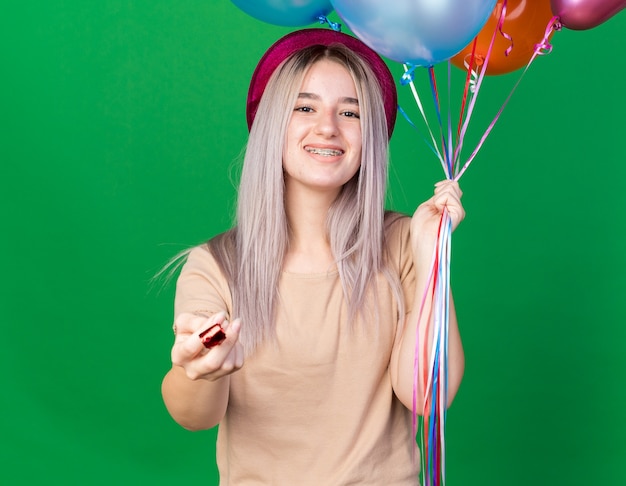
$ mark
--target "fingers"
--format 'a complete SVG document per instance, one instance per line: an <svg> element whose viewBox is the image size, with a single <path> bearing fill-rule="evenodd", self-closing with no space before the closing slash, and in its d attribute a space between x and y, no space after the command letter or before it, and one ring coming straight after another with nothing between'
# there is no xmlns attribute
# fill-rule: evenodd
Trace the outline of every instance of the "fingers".
<svg viewBox="0 0 626 486"><path fill-rule="evenodd" d="M452 227L454 230L465 217L465 211L461 202L462 192L457 181L445 180L435 184L435 191L431 201L436 206L439 211L443 211L444 207L448 212L452 221Z"/></svg>
<svg viewBox="0 0 626 486"><path fill-rule="evenodd" d="M242 344L239 341L239 335L241 324L240 319L236 319L231 323L225 321L223 327L226 335L226 339L222 343L202 355L194 364L196 370L202 375L211 373L211 379L215 379L237 370L243 366L244 353Z"/></svg>
<svg viewBox="0 0 626 486"><path fill-rule="evenodd" d="M209 318L195 314L189 313L184 313L178 316L175 321L174 328L176 335L175 343L172 352L172 361L177 364L193 358L203 349L202 340L197 336L205 329L212 325L221 324L225 321L226 316L226 312L219 312ZM195 339L191 337L195 335Z"/></svg>
<svg viewBox="0 0 626 486"><path fill-rule="evenodd" d="M231 324L226 326L226 338L221 344L210 349L202 352L193 360L189 362L185 368L189 378L194 379L202 378L211 381L215 380L232 373L243 366L244 354L243 347L238 339L240 320L235 320ZM224 324L229 324L226 320Z"/></svg>
<svg viewBox="0 0 626 486"><path fill-rule="evenodd" d="M242 367L244 356L243 347L239 341L239 333L242 325L238 318L231 323L226 319L226 312L220 312L209 318L192 314L181 314L175 321L176 340L172 350L172 360L173 364L184 368L188 377L194 380L202 378L210 380L215 380ZM226 337L220 344L208 349L204 346L200 335L216 324L220 324Z"/></svg>
<svg viewBox="0 0 626 486"><path fill-rule="evenodd" d="M465 217L465 211L461 203L462 192L457 182L450 180L444 180L435 184L435 188L433 196L418 207L413 216L411 224L411 237L413 249L415 254L427 254L432 251L433 242L439 235L442 214L445 209L450 217L453 231Z"/></svg>
<svg viewBox="0 0 626 486"><path fill-rule="evenodd" d="M463 194L457 181L449 180L443 180L435 183L435 188L434 195L438 196L446 194L454 197L459 200L460 200Z"/></svg>
<svg viewBox="0 0 626 486"><path fill-rule="evenodd" d="M174 329L177 336L182 335L188 335L198 331L199 327L208 322L213 324L220 323L220 324L226 319L226 313L224 310L213 315L209 318L195 313L181 313L175 320Z"/></svg>

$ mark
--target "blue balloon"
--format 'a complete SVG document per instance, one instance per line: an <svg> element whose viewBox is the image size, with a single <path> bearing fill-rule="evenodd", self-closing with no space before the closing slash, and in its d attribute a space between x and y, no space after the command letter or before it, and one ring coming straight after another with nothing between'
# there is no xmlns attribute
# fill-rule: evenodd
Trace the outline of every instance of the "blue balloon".
<svg viewBox="0 0 626 486"><path fill-rule="evenodd" d="M327 16L333 9L329 0L231 0L235 5L248 14L260 20L271 24L285 26L303 26L316 22L320 16Z"/></svg>
<svg viewBox="0 0 626 486"><path fill-rule="evenodd" d="M381 55L393 60L418 66L430 66L454 56L473 40L487 21L496 4L495 0L331 0L334 9L356 36Z"/></svg>

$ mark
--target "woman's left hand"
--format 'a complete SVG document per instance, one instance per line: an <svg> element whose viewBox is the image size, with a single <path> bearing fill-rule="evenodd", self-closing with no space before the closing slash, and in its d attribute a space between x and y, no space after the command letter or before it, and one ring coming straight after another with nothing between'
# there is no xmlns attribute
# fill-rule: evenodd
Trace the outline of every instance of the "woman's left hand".
<svg viewBox="0 0 626 486"><path fill-rule="evenodd" d="M461 200L462 192L457 182L450 180L444 180L437 183L435 187L434 195L419 206L412 217L411 226L411 240L414 253L420 254L423 250L432 253L433 244L437 239L441 217L445 208L451 218L452 228L453 232L465 216L465 211L462 205Z"/></svg>

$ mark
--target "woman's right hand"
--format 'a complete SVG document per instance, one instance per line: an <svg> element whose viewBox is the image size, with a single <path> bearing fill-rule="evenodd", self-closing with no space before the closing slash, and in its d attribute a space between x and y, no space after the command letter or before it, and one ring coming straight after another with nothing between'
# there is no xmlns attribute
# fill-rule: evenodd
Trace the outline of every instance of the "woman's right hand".
<svg viewBox="0 0 626 486"><path fill-rule="evenodd" d="M244 358L243 347L239 340L239 334L241 322L239 318L232 322L226 321L226 312L220 312L208 318L191 313L183 313L176 318L174 326L175 334L175 341L171 353L172 363L176 366L182 367L189 379L196 380L203 379L209 381L215 381L238 370L243 366ZM220 324L227 338L220 344L209 349L205 348L199 335L204 331L215 324Z"/></svg>

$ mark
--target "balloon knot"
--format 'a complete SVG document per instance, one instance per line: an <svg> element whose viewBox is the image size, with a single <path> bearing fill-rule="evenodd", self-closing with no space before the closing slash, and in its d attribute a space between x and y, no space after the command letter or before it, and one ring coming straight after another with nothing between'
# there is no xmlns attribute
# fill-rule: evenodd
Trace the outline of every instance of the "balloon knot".
<svg viewBox="0 0 626 486"><path fill-rule="evenodd" d="M402 75L400 81L401 85L406 86L404 85L411 84L414 80L414 73L416 66L408 63L405 63L405 71Z"/></svg>
<svg viewBox="0 0 626 486"><path fill-rule="evenodd" d="M552 25L553 30L557 31L561 31L563 27L563 25L559 18L557 17L554 21Z"/></svg>
<svg viewBox="0 0 626 486"><path fill-rule="evenodd" d="M559 16L554 16L549 22L546 28L544 36L541 42L534 45L534 50L537 55L542 55L551 54L553 47L550 43L549 39L551 34L555 31L559 31L563 28Z"/></svg>
<svg viewBox="0 0 626 486"><path fill-rule="evenodd" d="M341 32L341 27L342 27L341 23L333 22L323 15L319 15L317 18L320 24L322 24L322 25L327 23L331 29L337 32Z"/></svg>

